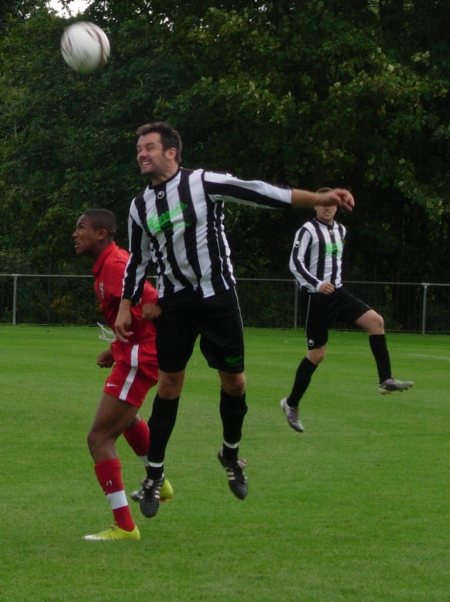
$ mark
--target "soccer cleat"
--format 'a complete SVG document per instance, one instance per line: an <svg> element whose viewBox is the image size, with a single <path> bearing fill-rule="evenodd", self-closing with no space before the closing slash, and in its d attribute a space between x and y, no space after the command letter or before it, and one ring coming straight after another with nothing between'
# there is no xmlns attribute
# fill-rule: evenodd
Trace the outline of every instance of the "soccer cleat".
<svg viewBox="0 0 450 602"><path fill-rule="evenodd" d="M240 499L244 499L247 495L248 491L248 487L247 478L243 470L246 465L246 461L238 459L234 461L224 458L220 450L217 457L227 473L229 487L235 496Z"/></svg>
<svg viewBox="0 0 450 602"><path fill-rule="evenodd" d="M168 501L174 497L174 491L168 479L165 479L160 491L160 502L164 502ZM136 502L140 502L143 491L142 489L140 490L136 490L131 493L130 496L131 499ZM144 481L140 484L143 485Z"/></svg>
<svg viewBox="0 0 450 602"><path fill-rule="evenodd" d="M134 502L139 502L141 498L142 490L133 490L135 491L131 492L129 496L131 500L136 501Z"/></svg>
<svg viewBox="0 0 450 602"><path fill-rule="evenodd" d="M409 389L414 385L414 381L401 381L394 378L388 378L378 385L378 389L381 394L388 394L392 392L400 391L401 392L405 391Z"/></svg>
<svg viewBox="0 0 450 602"><path fill-rule="evenodd" d="M143 483L140 499L139 500L141 513L146 517L150 518L156 515L159 509L161 491L165 479L163 474L160 479L153 480L149 478L145 479Z"/></svg>
<svg viewBox="0 0 450 602"><path fill-rule="evenodd" d="M289 406L285 397L280 402L280 406L285 415L287 419L288 425L296 431L301 433L304 432L304 428L298 417L298 408Z"/></svg>
<svg viewBox="0 0 450 602"><path fill-rule="evenodd" d="M92 534L83 536L83 539L91 541L99 541L122 540L128 540L139 541L141 538L139 530L136 525L132 531L127 531L118 527L117 525L114 525L109 528L103 531L96 534Z"/></svg>
<svg viewBox="0 0 450 602"><path fill-rule="evenodd" d="M173 498L174 494L174 491L172 486L170 482L166 479L164 479L164 482L161 488L160 493L160 500L161 502L165 502Z"/></svg>

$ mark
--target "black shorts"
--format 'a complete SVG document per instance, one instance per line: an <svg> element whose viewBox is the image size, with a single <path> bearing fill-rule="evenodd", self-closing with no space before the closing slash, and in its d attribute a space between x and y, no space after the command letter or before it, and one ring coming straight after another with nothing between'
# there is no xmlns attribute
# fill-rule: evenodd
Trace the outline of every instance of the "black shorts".
<svg viewBox="0 0 450 602"><path fill-rule="evenodd" d="M353 323L365 313L371 309L365 302L351 294L345 287L340 287L331 294L327 295L320 293L310 293L302 288L302 311L305 322L305 327L308 349L316 349L326 344L328 340L328 331L332 324L337 319Z"/></svg>
<svg viewBox="0 0 450 602"><path fill-rule="evenodd" d="M155 322L157 333L157 347L159 368L167 373L184 370L193 352L197 337L200 335L200 348L210 367L229 373L239 373L244 371L244 348L242 320L236 290L231 290L205 299L196 293L185 291L175 294L166 299L162 298L158 301L162 311L160 316Z"/></svg>

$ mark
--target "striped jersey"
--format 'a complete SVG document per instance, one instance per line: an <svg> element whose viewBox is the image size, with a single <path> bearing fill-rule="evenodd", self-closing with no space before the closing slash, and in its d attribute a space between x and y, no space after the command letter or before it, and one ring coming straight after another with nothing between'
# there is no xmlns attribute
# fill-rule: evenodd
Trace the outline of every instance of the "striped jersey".
<svg viewBox="0 0 450 602"><path fill-rule="evenodd" d="M335 221L331 226L322 222L315 218L307 222L296 232L289 264L290 269L300 286L307 288L311 292L317 292L323 282L329 282L337 288L342 286L341 274L343 246L347 228Z"/></svg>
<svg viewBox="0 0 450 602"><path fill-rule="evenodd" d="M132 200L129 215L129 238L130 258L126 269L123 288L123 297L137 302L140 297L150 260L156 264L158 296L163 298L183 290L197 291L204 297L209 297L221 292L234 288L235 284L229 246L224 227L223 202L228 201L275 208L291 207L291 189L271 185L261 181L245 181L229 175L206 171L202 169L192 170L181 168L165 182L155 185L149 185Z"/></svg>

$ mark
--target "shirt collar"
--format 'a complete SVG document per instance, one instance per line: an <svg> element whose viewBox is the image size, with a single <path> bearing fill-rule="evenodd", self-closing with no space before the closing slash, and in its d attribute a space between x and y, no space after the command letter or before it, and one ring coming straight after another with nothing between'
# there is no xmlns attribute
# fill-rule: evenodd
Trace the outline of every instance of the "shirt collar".
<svg viewBox="0 0 450 602"><path fill-rule="evenodd" d="M118 248L117 244L113 241L105 248L97 258L95 262L92 267L92 272L94 276L98 275L107 257L112 253Z"/></svg>

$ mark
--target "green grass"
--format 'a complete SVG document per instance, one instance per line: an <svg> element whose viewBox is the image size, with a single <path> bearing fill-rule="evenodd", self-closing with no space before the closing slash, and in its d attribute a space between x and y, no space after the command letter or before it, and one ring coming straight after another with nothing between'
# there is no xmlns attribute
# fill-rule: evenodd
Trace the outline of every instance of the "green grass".
<svg viewBox="0 0 450 602"><path fill-rule="evenodd" d="M166 469L176 495L153 520L145 520L134 506L134 515L141 531L142 542L84 542L80 536L107 527L112 518L95 479L85 441L106 373L95 366L96 354L104 348L94 327L0 326L1 447L0 468L2 528L1 532L0 601L67 601L124 602L142 600L158 602L371 601L445 601L449 594L450 484L448 462L450 455L449 385L450 337L390 334L388 339L395 376L415 380L416 386L407 393L381 397L376 390L376 373L365 334L332 332L328 356L315 375L300 412L306 431L302 436L288 428L277 401L289 391L297 364L304 353L303 331L247 329L248 411L241 454L248 459L249 497L243 502L233 498L216 457L221 438L218 410L218 381L197 350L190 363L176 427L168 449ZM128 491L136 487L144 470L122 440L119 445ZM148 416L153 395L149 396L141 414Z"/></svg>

